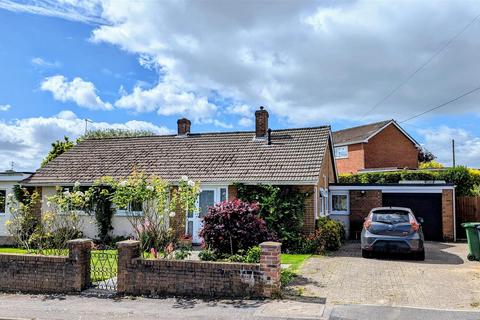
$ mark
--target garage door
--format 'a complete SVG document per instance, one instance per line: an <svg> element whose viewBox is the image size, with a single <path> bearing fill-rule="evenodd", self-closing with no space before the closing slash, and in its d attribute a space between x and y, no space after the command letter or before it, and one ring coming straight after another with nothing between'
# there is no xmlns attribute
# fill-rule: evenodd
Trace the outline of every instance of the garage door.
<svg viewBox="0 0 480 320"><path fill-rule="evenodd" d="M417 193L383 193L382 196L384 206L391 206L408 207L413 211L416 217L421 217L425 220L422 226L426 240L440 241L443 239L442 226L442 195L435 193L432 194L428 193L421 194Z"/></svg>

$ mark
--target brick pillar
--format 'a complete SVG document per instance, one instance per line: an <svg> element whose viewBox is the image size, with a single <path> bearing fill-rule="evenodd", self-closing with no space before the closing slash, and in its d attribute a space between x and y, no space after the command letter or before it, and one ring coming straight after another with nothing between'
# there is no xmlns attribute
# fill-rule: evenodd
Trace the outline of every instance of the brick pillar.
<svg viewBox="0 0 480 320"><path fill-rule="evenodd" d="M260 258L260 270L263 272L265 281L263 289L263 295L266 297L271 297L276 295L280 293L281 285L281 263L280 259L281 249L281 243L273 242L264 242L260 244L261 251Z"/></svg>
<svg viewBox="0 0 480 320"><path fill-rule="evenodd" d="M77 291L81 291L89 286L91 282L90 275L90 266L91 254L92 240L88 239L75 239L67 242L67 246L69 250L69 258L73 263L73 290Z"/></svg>
<svg viewBox="0 0 480 320"><path fill-rule="evenodd" d="M141 256L140 247L140 242L135 240L125 240L117 243L118 253L118 261L117 284L117 293L122 293L131 292L127 285L129 283L128 274L128 267L132 264L132 260Z"/></svg>
<svg viewBox="0 0 480 320"><path fill-rule="evenodd" d="M454 224L454 211L453 190L442 190L442 221L443 237L445 241L454 241L454 228L456 227Z"/></svg>

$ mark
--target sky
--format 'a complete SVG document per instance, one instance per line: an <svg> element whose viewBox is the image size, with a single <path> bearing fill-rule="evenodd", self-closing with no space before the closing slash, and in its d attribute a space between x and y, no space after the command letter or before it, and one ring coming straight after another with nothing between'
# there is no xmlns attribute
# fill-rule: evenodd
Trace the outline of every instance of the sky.
<svg viewBox="0 0 480 320"><path fill-rule="evenodd" d="M254 130L254 110L264 105L270 114L271 129L331 125L334 130L393 118L442 163L451 165L451 140L455 138L457 163L480 168L480 90L426 114L407 121L403 121L461 95L480 86L480 3L476 1L361 1L245 0L241 1L207 0L192 1L62 0L0 0L0 170L10 169L13 161L15 170L36 170L53 141L67 136L73 139L85 133L85 119L90 119L89 129L117 128L150 130L158 134L176 133L176 119L186 117L192 120L192 132L241 131Z"/></svg>

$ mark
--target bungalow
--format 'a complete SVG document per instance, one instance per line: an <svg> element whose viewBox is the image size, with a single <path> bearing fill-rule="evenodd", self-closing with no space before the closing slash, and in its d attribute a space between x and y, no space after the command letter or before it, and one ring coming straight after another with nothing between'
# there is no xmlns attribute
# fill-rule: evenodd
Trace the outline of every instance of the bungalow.
<svg viewBox="0 0 480 320"><path fill-rule="evenodd" d="M305 234L314 231L316 219L328 211L328 184L338 182L333 153L333 143L330 126L291 129L273 130L268 129L269 113L262 107L255 112L255 131L211 133L191 133L191 121L184 118L178 120L178 133L174 135L100 139L89 139L81 142L40 169L24 182L40 191L43 199L42 212L46 212L46 198L55 193L56 186L71 186L77 181L84 185L89 185L104 176L122 179L130 175L134 168L149 175L156 175L172 183L177 181L184 175L201 182L202 191L199 197L199 214L187 216L186 225L181 227L192 236L194 244L200 242L198 235L207 208L217 202L236 197L235 183L255 184L291 185L312 195L306 199L304 228ZM126 235L131 233L130 224L118 210L112 221L115 235ZM85 216L84 233L89 237L96 237L96 229L92 217Z"/></svg>
<svg viewBox="0 0 480 320"><path fill-rule="evenodd" d="M356 173L360 171L378 170L409 169L417 169L420 146L394 119L340 130L333 133L335 157L339 174L343 174Z"/></svg>

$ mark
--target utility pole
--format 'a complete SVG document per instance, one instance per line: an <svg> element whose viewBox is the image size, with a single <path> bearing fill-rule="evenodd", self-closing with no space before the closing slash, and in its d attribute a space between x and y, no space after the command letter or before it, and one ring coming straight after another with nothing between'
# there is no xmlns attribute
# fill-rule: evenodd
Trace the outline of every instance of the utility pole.
<svg viewBox="0 0 480 320"><path fill-rule="evenodd" d="M455 141L456 140L452 139L452 159L453 167L457 166L456 165L455 152Z"/></svg>
<svg viewBox="0 0 480 320"><path fill-rule="evenodd" d="M88 130L88 123L93 123L93 121L87 118L84 119L85 123L85 135L87 134Z"/></svg>

